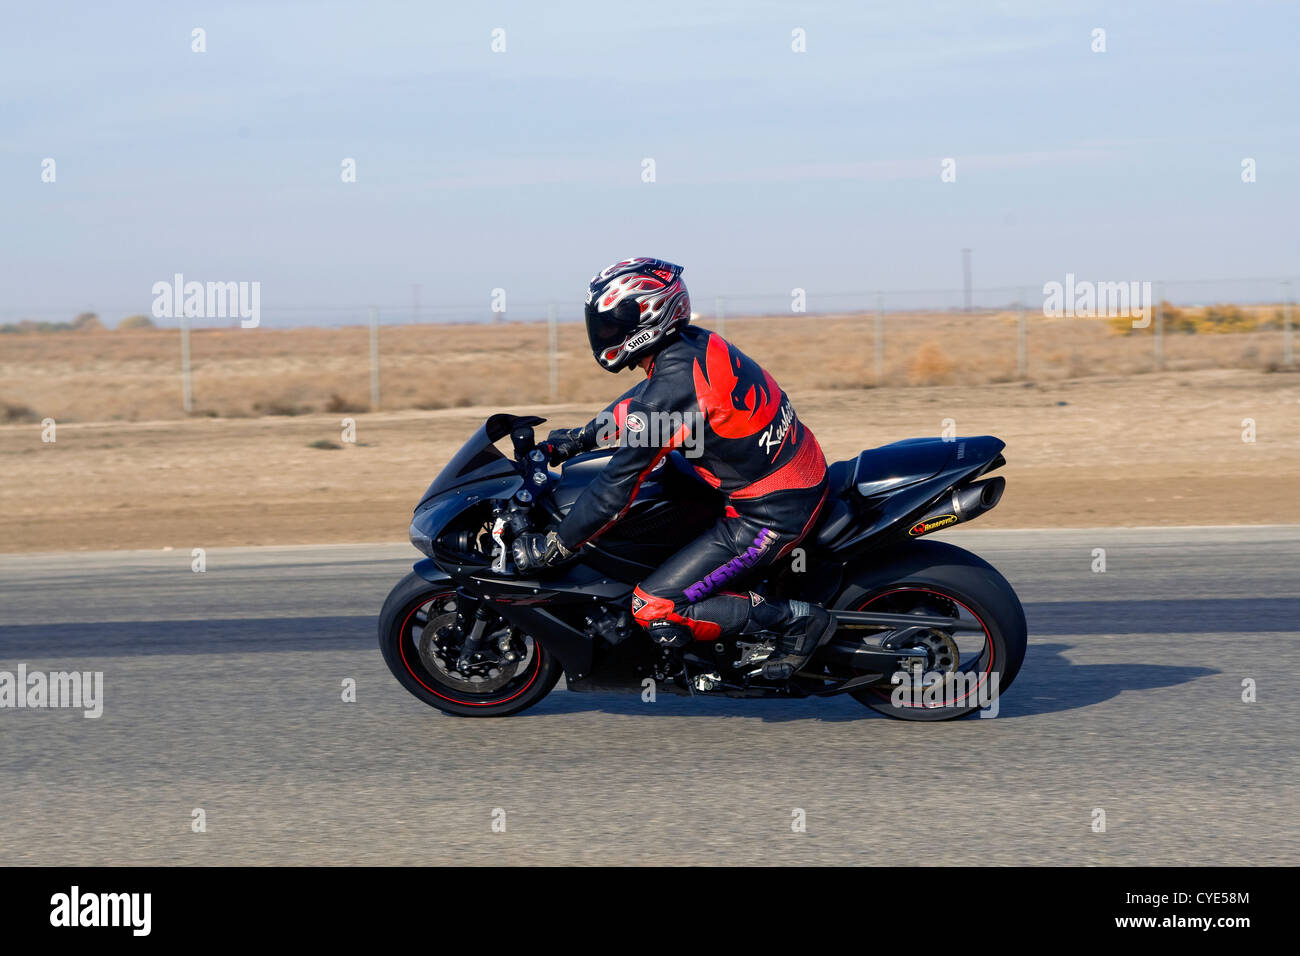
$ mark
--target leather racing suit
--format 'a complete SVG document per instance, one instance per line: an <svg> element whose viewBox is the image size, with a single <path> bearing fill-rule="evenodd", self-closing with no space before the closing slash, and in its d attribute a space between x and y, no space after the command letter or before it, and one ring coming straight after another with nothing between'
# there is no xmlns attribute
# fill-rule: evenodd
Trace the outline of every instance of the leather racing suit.
<svg viewBox="0 0 1300 956"><path fill-rule="evenodd" d="M827 494L826 462L820 446L771 375L716 333L689 325L653 357L646 378L582 428L567 433L586 450L617 441L618 448L557 528L559 543L573 552L611 527L630 506L643 480L674 450L680 450L699 476L726 496L725 513L714 526L672 556L635 588L632 600L633 615L659 643L679 643L685 632L698 641L776 626L789 620L788 602L768 602L756 594L735 591L737 585L790 552L812 528Z"/></svg>

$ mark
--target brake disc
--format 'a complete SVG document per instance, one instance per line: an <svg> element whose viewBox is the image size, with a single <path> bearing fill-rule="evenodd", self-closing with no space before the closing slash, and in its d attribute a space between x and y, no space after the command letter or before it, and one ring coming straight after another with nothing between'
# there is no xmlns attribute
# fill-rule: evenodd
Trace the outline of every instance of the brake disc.
<svg viewBox="0 0 1300 956"><path fill-rule="evenodd" d="M460 616L453 612L432 618L426 623L417 640L417 647L421 661L427 670L451 687L475 694L489 693L508 683L518 672L524 661L523 657L513 662L486 660L461 672L458 664L460 641L452 640ZM496 644L485 635L483 645L489 647Z"/></svg>

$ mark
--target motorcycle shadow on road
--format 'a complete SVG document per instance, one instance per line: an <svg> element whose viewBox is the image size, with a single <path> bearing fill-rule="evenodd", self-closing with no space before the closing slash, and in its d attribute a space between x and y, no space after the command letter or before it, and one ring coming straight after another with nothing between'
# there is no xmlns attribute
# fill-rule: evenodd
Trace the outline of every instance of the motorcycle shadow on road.
<svg viewBox="0 0 1300 956"><path fill-rule="evenodd" d="M1021 670L1014 683L1000 703L1000 717L1031 716L1073 710L1107 701L1124 692L1140 692L1175 686L1222 673L1211 667L1135 663L1077 664L1070 661L1065 654L1074 646L1067 644L1031 644Z"/></svg>
<svg viewBox="0 0 1300 956"><path fill-rule="evenodd" d="M1066 656L1073 644L1031 644L1021 671L999 705L998 718L1030 717L1079 709L1112 699L1124 692L1139 692L1174 686L1222 673L1210 667L1123 663L1107 664L1074 664ZM562 692L559 688L522 717L596 712L614 715L662 717L715 716L752 717L775 723L813 719L836 722L884 717L846 695L792 700L728 698L699 695L688 697L659 693L653 702L643 700L639 693Z"/></svg>

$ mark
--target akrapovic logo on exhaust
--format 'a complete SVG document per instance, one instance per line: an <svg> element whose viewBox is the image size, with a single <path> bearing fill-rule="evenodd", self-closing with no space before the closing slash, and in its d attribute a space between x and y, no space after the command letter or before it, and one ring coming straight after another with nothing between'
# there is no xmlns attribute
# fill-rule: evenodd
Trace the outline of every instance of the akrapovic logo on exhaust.
<svg viewBox="0 0 1300 956"><path fill-rule="evenodd" d="M955 515L950 514L943 515L917 523L909 531L909 536L920 536L950 525L957 523L960 519Z"/></svg>

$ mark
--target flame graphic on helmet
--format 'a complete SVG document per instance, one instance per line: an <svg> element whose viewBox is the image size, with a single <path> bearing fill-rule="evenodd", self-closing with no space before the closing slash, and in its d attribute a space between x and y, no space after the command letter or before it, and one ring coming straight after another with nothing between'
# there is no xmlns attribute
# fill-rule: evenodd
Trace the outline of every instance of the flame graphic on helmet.
<svg viewBox="0 0 1300 956"><path fill-rule="evenodd" d="M635 258L621 261L604 269L592 279L593 302L598 311L609 311L625 299L632 298L637 301L643 324L650 325L667 318L677 318L677 313L688 314L689 301L679 269L666 268L669 264L650 258Z"/></svg>
<svg viewBox="0 0 1300 956"><path fill-rule="evenodd" d="M597 358L607 367L612 368L622 363L629 355L640 352L659 340L676 325L689 321L690 311L689 294L681 277L681 267L659 259L641 257L622 260L608 267L592 278L588 292L588 302L598 312L611 311L628 299L636 304L638 313L635 329L626 337L621 345L608 349ZM629 343L635 343L635 349L628 349Z"/></svg>

